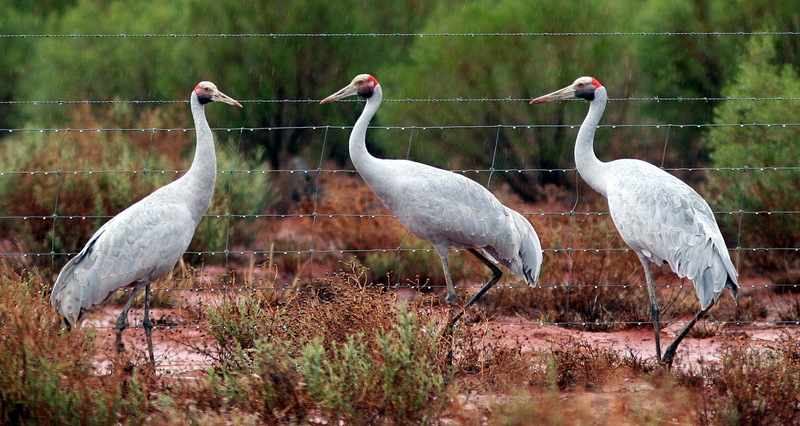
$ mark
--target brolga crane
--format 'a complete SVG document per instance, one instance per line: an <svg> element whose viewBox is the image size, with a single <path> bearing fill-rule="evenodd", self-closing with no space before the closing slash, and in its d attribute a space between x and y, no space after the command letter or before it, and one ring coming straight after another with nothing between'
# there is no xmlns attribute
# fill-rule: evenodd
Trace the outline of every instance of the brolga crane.
<svg viewBox="0 0 800 426"><path fill-rule="evenodd" d="M637 255L644 268L649 294L658 360L669 366L681 341L695 324L718 300L726 286L736 301L738 297L738 284L737 273L711 209L705 200L687 184L652 164L637 159L621 159L603 163L595 155L593 145L595 133L607 103L607 90L593 77L581 77L565 88L532 100L530 104L535 104L575 98L590 101L589 111L579 130L574 152L577 170L584 180L595 190L607 198L611 217L623 239ZM660 312L649 262L660 265L666 262L678 276L692 279L701 308L661 356L660 335Z"/></svg>
<svg viewBox="0 0 800 426"><path fill-rule="evenodd" d="M324 104L355 95L366 98L366 106L354 126L349 139L349 153L356 170L386 207L391 210L401 223L417 236L430 242L440 258L447 286L446 300L451 304L455 303L457 296L452 280L447 258L449 248L467 249L492 271L493 276L465 305L464 310L473 304L501 278L502 272L494 263L502 263L517 277L523 279L530 285L535 285L542 262L542 251L538 236L530 222L517 212L503 205L484 187L465 176L416 162L399 159L380 159L371 155L366 148L365 136L368 125L380 106L382 99L382 89L377 80L369 74L362 74L355 77L350 84L320 102ZM463 309L450 323L455 323L463 313Z"/></svg>
<svg viewBox="0 0 800 426"><path fill-rule="evenodd" d="M145 331L151 365L155 365L152 337L152 323L149 317L151 283L172 269L187 248L201 219L209 207L214 189L217 171L214 140L204 112L205 104L217 101L240 107L240 103L219 91L213 83L205 81L198 84L191 93L190 102L197 138L195 155L191 167L182 177L160 188L116 215L93 234L83 249L63 267L53 287L51 301L70 327L77 324L83 311L106 300L116 289L132 286L132 293L118 319L116 326L116 347L119 352L123 349L121 334L127 325L127 313L140 288L145 287L144 315L143 326Z"/></svg>

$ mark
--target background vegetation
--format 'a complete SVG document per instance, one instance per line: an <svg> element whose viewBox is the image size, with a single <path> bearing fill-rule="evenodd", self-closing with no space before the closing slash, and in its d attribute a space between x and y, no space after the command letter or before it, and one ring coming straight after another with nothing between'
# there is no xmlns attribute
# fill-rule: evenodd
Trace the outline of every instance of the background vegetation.
<svg viewBox="0 0 800 426"><path fill-rule="evenodd" d="M112 0L1 0L0 33L45 37L0 37L0 317L0 340L7 349L0 357L0 423L288 423L344 420L347 424L435 423L442 418L473 425L485 421L507 424L633 421L637 423L782 424L797 421L799 385L797 337L788 333L764 351L747 348L725 329L727 321L800 320L800 302L773 312L764 301L774 295L752 292L736 306L726 295L714 311L715 325L700 328L690 337L729 336L730 349L697 370L666 372L647 360L577 340L556 341L531 353L525 344L502 344L484 327L464 327L448 333L442 325L450 312L432 292L444 286L438 258L391 217L352 169L347 150L348 129L363 106L358 102L316 105L359 73L370 72L382 82L386 100L368 137L371 152L379 156L411 159L446 168L472 170L523 169L519 172L465 172L533 222L547 250L539 288L511 288L506 277L465 320L479 322L508 316L530 322L565 323L584 331L613 331L650 320L639 262L624 247L607 215L605 201L571 171L575 127L586 114L586 104L574 101L533 108L525 100L565 86L581 75L593 75L607 86L612 99L596 139L600 158L635 157L666 167L699 190L713 206L740 270L790 289L800 281L797 125L800 10L795 1L741 0L682 1L660 0L585 1L503 0L276 2ZM48 305L49 288L59 268L105 220L188 168L195 143L186 101L190 89L200 80L212 80L246 108L207 108L216 137L220 174L209 217L203 220L181 270L156 284L156 304L183 312L177 317L158 318L157 326L199 327L201 338L179 342L214 362L190 381L152 374L135 351L110 358L92 326L65 334ZM666 320L696 311L690 283L683 281L659 291ZM450 265L462 296L486 274L472 257L454 252ZM244 37L101 37L116 34L276 34ZM625 389L598 403L593 392L599 388ZM660 282L676 283L675 277L655 271ZM473 399L484 399L478 422Z"/></svg>
<svg viewBox="0 0 800 426"><path fill-rule="evenodd" d="M786 102L751 102L746 105L761 116L748 116L741 101L719 101L722 96L790 96L791 85L764 87L759 82L790 78L800 61L796 36L690 34L686 32L797 31L800 25L793 2L745 1L671 2L666 0L559 3L517 0L421 2L409 0L374 5L355 0L330 3L295 2L267 7L251 2L58 1L30 2L1 0L7 15L0 22L4 34L309 34L313 36L247 37L79 37L3 38L1 100L16 101L79 100L183 101L189 88L202 79L215 80L224 91L246 102L243 110L220 108L209 111L213 124L258 129L220 138L220 153L233 152L235 168L276 170L225 192L242 203L214 200L216 211L249 215L313 210L313 203L298 206L297 180L279 171L324 164L333 168L351 168L346 150L347 132L323 126L350 125L361 107L358 102L322 107L313 103L345 84L357 73L370 72L381 80L388 99L526 99L564 86L580 75L592 74L606 84L613 98L707 98L712 100L612 102L603 123L616 126L598 131L597 150L602 158L635 157L673 168L710 166L728 168L772 166L768 158L730 155L747 140L749 148L738 152L772 152L783 166L797 164L796 154L771 149L772 145L794 140L791 132L772 127L758 129L758 135L731 127L709 130L686 124L766 122L787 123ZM130 173L111 173L98 180L89 176L64 177L57 173L25 175L24 171L182 170L192 152L191 138L158 131L147 133L124 132L93 136L0 131L2 167L0 213L4 217L63 215L96 216L100 219L79 223L57 219L33 224L14 219L0 220L0 228L31 252L74 252L99 223L165 181ZM444 131L372 131L370 149L378 156L404 157L451 169L526 169L521 173L497 173L493 191L505 185L523 202L543 202L552 194L548 184L570 190L581 186L582 210L598 196L573 175L556 170L572 167L572 130L552 126L525 128L524 124L578 124L586 111L575 102L532 108L521 102L386 102L374 124L393 126L468 126ZM99 104L63 104L55 103L1 103L0 126L10 129L97 128L143 129L192 128L183 103ZM763 172L743 185L739 173L713 173L706 193L717 211L797 211L792 170ZM750 215L721 222L731 244L780 247L798 239L795 216L785 214L775 224ZM223 251L249 238L221 238L226 222L201 229L193 251ZM395 33L575 33L626 33L626 35L576 36L388 36ZM759 43L773 55L755 57L747 44ZM702 173L676 172L692 183L700 183ZM750 74L760 77L745 93L743 84ZM347 37L320 37L313 34L355 34ZM748 234L761 236L757 241L735 237ZM797 259L779 261L795 269ZM757 186L759 202L748 193ZM486 174L472 176L486 184ZM117 195L102 188L117 188Z"/></svg>

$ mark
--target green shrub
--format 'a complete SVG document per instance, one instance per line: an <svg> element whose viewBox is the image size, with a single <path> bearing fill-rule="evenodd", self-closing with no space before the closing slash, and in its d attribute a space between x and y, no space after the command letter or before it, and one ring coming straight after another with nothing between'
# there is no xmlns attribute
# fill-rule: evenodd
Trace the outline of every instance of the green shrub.
<svg viewBox="0 0 800 426"><path fill-rule="evenodd" d="M206 390L202 395L198 395L199 403L218 409L234 408L248 413L255 412L259 414L261 421L273 424L280 422L301 425L310 406L305 399L301 376L296 367L296 359L292 347L293 343L283 339L272 340L264 338L258 340L252 348L246 349L239 347L234 351L235 361L230 363L225 367L212 372L204 379L200 388Z"/></svg>
<svg viewBox="0 0 800 426"><path fill-rule="evenodd" d="M367 341L363 334L350 335L346 342L326 345L322 338L315 338L302 351L300 366L309 396L329 419L342 419L349 423L360 424L376 423L405 424L432 421L443 407L447 381L441 370L441 359L437 351L438 333L433 332L433 324L422 325L417 316L401 308L398 314L396 327L392 330L377 332L374 342Z"/></svg>
<svg viewBox="0 0 800 426"><path fill-rule="evenodd" d="M212 339L212 344L200 343L204 346L194 348L213 359L221 369L236 368L241 368L249 362L245 355L256 348L259 341L270 335L272 331L266 329L275 327L280 328L284 322L289 320L280 309L273 306L268 306L257 293L242 293L237 291L232 293L225 293L219 299L206 309L209 323L208 333Z"/></svg>
<svg viewBox="0 0 800 426"><path fill-rule="evenodd" d="M774 170L768 168L800 165L800 150L796 149L800 136L800 126L761 126L725 126L712 128L708 135L713 167L750 167L748 171L735 173L711 171L707 173L708 182L705 191L714 209L731 212L744 211L742 215L717 216L725 234L731 239L738 236L741 247L765 247L778 248L795 247L800 237L800 231L795 214L754 214L749 212L788 212L800 210L800 199L797 195L797 189L800 185L800 171L795 169ZM800 97L800 87L796 83L800 75L793 67L775 65L776 59L774 40L770 37L752 37L745 53L740 56L738 75L723 89L723 95L736 98L761 97ZM729 100L715 109L715 123L729 124L772 123L794 123L794 118L800 115L800 106L797 102L747 101ZM796 255L772 250L745 254L752 265L770 271L797 268L800 264Z"/></svg>

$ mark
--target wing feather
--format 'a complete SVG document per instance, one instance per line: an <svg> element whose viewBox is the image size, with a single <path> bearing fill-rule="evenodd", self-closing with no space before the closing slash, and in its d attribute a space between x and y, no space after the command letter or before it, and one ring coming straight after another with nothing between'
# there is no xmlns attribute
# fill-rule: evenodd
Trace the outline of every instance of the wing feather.
<svg viewBox="0 0 800 426"><path fill-rule="evenodd" d="M737 274L711 209L702 197L689 186L673 176L647 163L634 160L617 160L614 176L609 180L608 193L609 207L613 220L625 242L634 250L643 254L654 263L668 262L675 273L692 280L703 310L717 301L725 287L729 287L735 295L738 288Z"/></svg>
<svg viewBox="0 0 800 426"><path fill-rule="evenodd" d="M418 163L402 160L383 160L384 172L383 179L366 181L375 193L408 229L416 235L431 242L439 253L445 253L449 247L485 249L491 256L508 267L518 277L533 285L538 275L542 259L540 242L532 225L518 213L505 206L487 189L473 180L459 174Z"/></svg>
<svg viewBox="0 0 800 426"><path fill-rule="evenodd" d="M183 204L170 201L166 198L157 196L145 198L117 215L95 232L87 244L61 271L54 286L51 301L71 323L76 323L81 310L103 302L113 292L122 287L150 282L170 270L188 247L198 222Z"/></svg>

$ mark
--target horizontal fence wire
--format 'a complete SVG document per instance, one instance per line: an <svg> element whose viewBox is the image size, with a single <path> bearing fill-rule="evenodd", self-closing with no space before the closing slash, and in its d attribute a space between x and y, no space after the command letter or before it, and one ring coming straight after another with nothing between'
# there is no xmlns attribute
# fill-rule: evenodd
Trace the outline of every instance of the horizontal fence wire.
<svg viewBox="0 0 800 426"><path fill-rule="evenodd" d="M798 101L800 98L794 97L631 97L621 98L609 97L610 102L703 102L740 101L756 102L761 101ZM8 100L0 101L0 105L73 105L88 104L92 105L113 104L131 104L135 105L154 104L188 104L189 100L26 100ZM435 98L415 99L408 98L404 99L385 99L381 102L390 103L394 102L413 103L468 103L472 102L483 103L518 102L530 102L530 98ZM237 100L243 104L251 103L256 104L287 103L285 104L303 103L314 104L319 103L322 99L256 99L254 100ZM359 100L344 99L336 102L364 102ZM578 100L564 100L568 101L581 102Z"/></svg>
<svg viewBox="0 0 800 426"><path fill-rule="evenodd" d="M223 272L208 272L201 266L196 274L201 283L192 288L153 288L154 292L175 293L223 294L265 291L298 292L315 291L314 285L298 285L294 282L276 282L264 277L245 279L247 259L258 258L262 261L280 256L307 259L329 255L344 259L373 254L395 254L399 256L421 252L435 258L433 248L402 247L405 240L395 247L378 247L340 249L327 247L318 241L316 234L321 220L339 218L371 220L385 219L395 220L392 214L364 214L345 211L319 212L315 204L312 212L283 212L243 211L233 204L228 213L206 213L204 221L227 220L227 233L231 234L234 220L276 221L311 219L311 243L302 247L282 248L238 248L229 246L203 251L188 251L187 256L224 257L227 270L236 269L235 279ZM274 38L387 37L651 37L674 36L706 37L797 36L797 32L761 31L755 32L579 32L557 33L426 33L258 34L1 34L0 38L66 39L219 38ZM371 125L369 131L407 131L410 152L412 144L426 137L415 132L431 130L451 132L461 130L579 129L580 124L544 124L524 123L512 124L456 125L444 123L436 126L401 125ZM95 176L114 174L137 176L148 175L179 176L187 170L174 169L91 169L73 170L43 167L39 170L0 170L0 178L7 176L61 177L78 175ZM7 138L29 133L56 134L58 138L80 133L149 132L156 138L164 133L194 133L195 128L106 128L100 127L70 128L44 127L0 128L0 134ZM317 167L270 169L219 169L219 177L235 175L304 176L317 181L328 175L358 176L356 170L329 168L321 159ZM759 129L796 128L800 123L688 123L600 124L599 129L709 129L733 127ZM798 97L708 97L652 96L610 98L610 102L652 103L787 102L800 102ZM124 104L139 105L186 104L187 100L144 99L132 100L45 100L16 99L0 101L0 105L33 107L37 106L112 105ZM800 171L800 164L784 164L779 166L749 165L722 167L661 167L667 172L696 174L730 172L743 176L753 173L780 173ZM353 125L318 125L251 127L213 127L216 137L227 133L309 131L318 133L323 144L330 142L329 130L350 131ZM114 216L92 214L62 215L54 208L52 214L0 215L0 221L46 221L69 224L78 221L104 222ZM491 168L451 169L455 173L480 177L519 173L553 173L577 177L576 168ZM55 275L67 256L72 256L76 252L36 251L19 251L5 246L0 247L0 259L51 258ZM478 103L483 104L529 102L531 98L460 98L383 99L389 103ZM568 245L542 247L545 253L568 257L577 253L622 253L633 256L629 247L579 247ZM570 233L575 229L571 218L598 217L610 220L608 211L578 211L574 208L568 211L520 211L526 218L570 217ZM559 322L525 321L514 322L492 321L497 325L527 326L648 325L641 322ZM720 210L713 212L719 216L790 216L800 225L800 211L742 210ZM568 282L561 284L540 284L537 288L558 289L566 285L572 288L635 288L646 291L642 272L642 284L622 284L618 283L586 284ZM728 247L732 254L764 252L800 253L800 247L796 241L793 247L750 247L740 244ZM390 289L444 289L443 285L411 283L407 276L385 284ZM244 99L241 104L317 104L320 99ZM800 321L754 321L729 321L725 324L768 327L800 325ZM799 284L766 281L740 284L742 288L795 289ZM219 327L254 327L240 324L211 325L185 324L157 326L162 329L207 329ZM658 284L663 288L692 289L691 282L673 276L675 284ZM304 275L310 283L331 271L318 270ZM503 281L495 288L520 290L528 287ZM458 287L476 290L482 285L466 284ZM663 142L665 152L670 144L668 139ZM18 143L5 138L0 143ZM741 242L741 228L735 239ZM426 268L435 268L437 264L431 262ZM291 327L285 324L264 327ZM363 102L353 99L339 102ZM575 200L581 198L576 189Z"/></svg>
<svg viewBox="0 0 800 426"><path fill-rule="evenodd" d="M793 35L799 35L800 33L788 31L760 31L716 32L711 31L707 32L560 32L556 33L546 32L516 32L512 33L494 32L456 33L231 33L211 34L207 33L143 34L9 34L0 35L0 38L177 38L181 37L190 38L325 38L348 37L409 37L413 38L436 37L606 37L629 36L758 36Z"/></svg>

